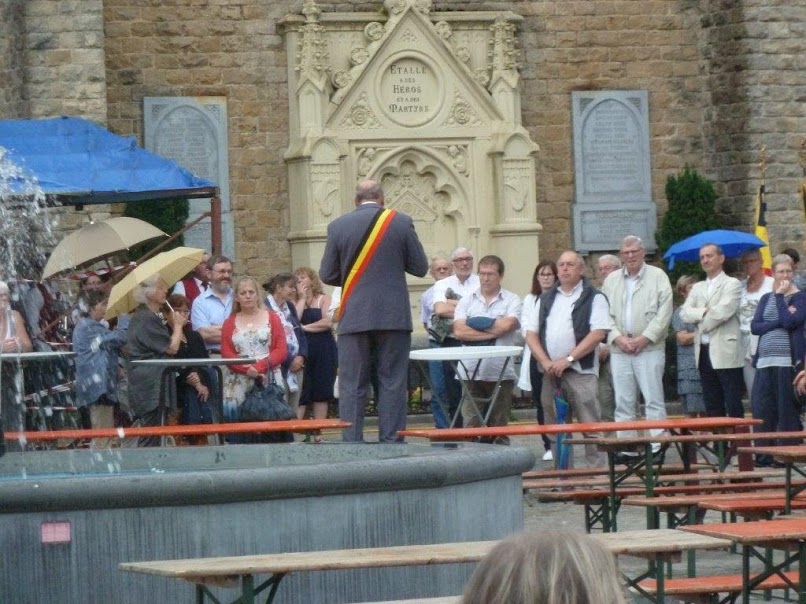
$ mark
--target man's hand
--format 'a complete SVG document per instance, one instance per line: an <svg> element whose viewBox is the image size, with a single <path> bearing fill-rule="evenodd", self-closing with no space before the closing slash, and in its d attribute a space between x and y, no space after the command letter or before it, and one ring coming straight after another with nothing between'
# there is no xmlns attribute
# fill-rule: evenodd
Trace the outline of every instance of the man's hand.
<svg viewBox="0 0 806 604"><path fill-rule="evenodd" d="M806 370L801 370L794 379L793 384L797 393L800 395L806 395Z"/></svg>
<svg viewBox="0 0 806 604"><path fill-rule="evenodd" d="M615 338L613 342L623 353L628 354L634 354L635 352L634 347L632 343L632 339L622 335Z"/></svg>
<svg viewBox="0 0 806 604"><path fill-rule="evenodd" d="M571 364L565 357L554 361L550 364L549 373L554 377L560 378L565 371L570 368Z"/></svg>

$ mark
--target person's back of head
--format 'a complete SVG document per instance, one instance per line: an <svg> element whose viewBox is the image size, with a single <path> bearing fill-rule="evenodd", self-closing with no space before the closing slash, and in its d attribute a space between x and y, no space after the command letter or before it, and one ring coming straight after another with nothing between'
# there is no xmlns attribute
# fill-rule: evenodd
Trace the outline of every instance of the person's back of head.
<svg viewBox="0 0 806 604"><path fill-rule="evenodd" d="M461 604L627 604L613 555L591 536L568 531L523 532L503 540L481 561L464 589Z"/></svg>

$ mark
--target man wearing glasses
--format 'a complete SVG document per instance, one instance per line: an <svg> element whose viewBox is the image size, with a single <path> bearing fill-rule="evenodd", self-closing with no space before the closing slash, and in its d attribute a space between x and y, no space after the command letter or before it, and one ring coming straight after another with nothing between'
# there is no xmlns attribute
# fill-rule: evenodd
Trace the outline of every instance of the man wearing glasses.
<svg viewBox="0 0 806 604"><path fill-rule="evenodd" d="M434 286L432 328L429 332L433 347L461 347L461 342L454 337L452 325L455 310L459 300L477 290L480 286L479 276L473 273L474 265L473 253L467 247L458 247L451 252L450 259L454 274L438 281ZM443 366L443 374L445 386L443 401L447 404L448 426L452 418L457 417L453 427L462 427L462 418L456 414L461 400L461 386L455 378L455 372L447 361ZM444 327L440 330L432 329L440 325Z"/></svg>
<svg viewBox="0 0 806 604"><path fill-rule="evenodd" d="M232 261L224 256L215 256L208 261L208 267L210 275L210 286L194 300L191 310L191 320L193 327L202 337L208 350L212 354L220 354L221 344L221 330L224 320L232 313L233 293L231 285L233 272Z"/></svg>
<svg viewBox="0 0 806 604"><path fill-rule="evenodd" d="M611 348L611 367L615 396L615 421L630 421L635 419L639 388L644 399L647 419L666 419L666 411L663 387L663 375L665 364L665 342L672 314L672 288L668 277L663 270L645 263L645 250L640 237L630 235L621 240L620 254L624 267L606 277L602 290L610 302L608 342ZM657 436L663 430L651 430L651 436ZM633 435L633 432L619 432L619 436ZM660 444L653 444L653 452L660 449Z"/></svg>

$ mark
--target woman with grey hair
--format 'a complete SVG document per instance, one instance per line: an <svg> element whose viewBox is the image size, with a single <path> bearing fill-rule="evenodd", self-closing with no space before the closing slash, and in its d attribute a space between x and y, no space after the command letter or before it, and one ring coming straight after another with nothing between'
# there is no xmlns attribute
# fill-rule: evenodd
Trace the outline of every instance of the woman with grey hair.
<svg viewBox="0 0 806 604"><path fill-rule="evenodd" d="M127 339L130 361L165 358L176 355L181 343L183 333L182 329L188 320L186 315L176 314L170 332L161 310L166 300L169 285L157 274L138 284L134 297L138 305L130 320ZM156 426L161 424L161 382L162 368L154 366L142 366L129 364L129 405L142 426ZM145 437L138 440L138 446L159 446L160 437Z"/></svg>
<svg viewBox="0 0 806 604"><path fill-rule="evenodd" d="M613 555L599 542L589 535L568 531L542 531L517 534L502 541L479 563L464 590L461 604L623 604L627 602Z"/></svg>
<svg viewBox="0 0 806 604"><path fill-rule="evenodd" d="M789 255L781 254L773 259L773 291L764 295L759 302L751 324L751 333L759 337L757 349L753 359L756 372L751 398L751 408L754 419L760 419L764 422L757 427L758 431L766 432L802 430L799 407L796 402L792 386L796 367L803 360L806 349L802 331L806 315L806 292L800 292L793 282L795 274L793 262ZM755 439L756 446L800 444L800 440L770 439ZM768 466L774 464L771 456L759 455L756 460L757 466Z"/></svg>

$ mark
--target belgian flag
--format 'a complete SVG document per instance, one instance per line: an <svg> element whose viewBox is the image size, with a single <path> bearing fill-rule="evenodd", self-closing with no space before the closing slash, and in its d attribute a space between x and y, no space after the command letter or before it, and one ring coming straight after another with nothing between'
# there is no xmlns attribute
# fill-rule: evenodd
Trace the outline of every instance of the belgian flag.
<svg viewBox="0 0 806 604"><path fill-rule="evenodd" d="M755 227L754 234L768 245L760 249L764 271L768 275L772 275L772 260L769 245L769 239L767 230L766 215L767 207L764 199L765 189L765 184L760 184L757 197L755 201ZM806 182L803 187L804 201L804 212L806 217Z"/></svg>

